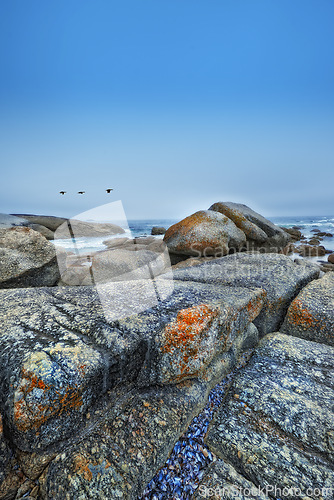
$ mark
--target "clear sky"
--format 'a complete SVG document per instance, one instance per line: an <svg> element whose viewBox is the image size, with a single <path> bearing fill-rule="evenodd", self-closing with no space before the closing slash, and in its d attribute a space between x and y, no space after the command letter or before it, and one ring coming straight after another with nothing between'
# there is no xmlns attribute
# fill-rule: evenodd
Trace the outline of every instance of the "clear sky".
<svg viewBox="0 0 334 500"><path fill-rule="evenodd" d="M330 0L12 0L0 2L0 162L1 168L0 211L8 213L34 213L72 216L108 202L121 200L128 218L181 218L218 201L244 202L265 215L328 215L334 213L334 1ZM108 187L115 188L110 196L103 191ZM61 190L68 191L64 197L57 193ZM75 194L80 190L87 191L83 196Z"/></svg>

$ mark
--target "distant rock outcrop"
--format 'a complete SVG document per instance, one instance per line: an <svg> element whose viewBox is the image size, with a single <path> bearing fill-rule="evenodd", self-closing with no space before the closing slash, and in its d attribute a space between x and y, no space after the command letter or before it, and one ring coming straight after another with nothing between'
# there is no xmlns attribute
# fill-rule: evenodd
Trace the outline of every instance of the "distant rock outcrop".
<svg viewBox="0 0 334 500"><path fill-rule="evenodd" d="M164 227L154 226L153 225L151 232L152 235L162 235L166 233L166 229Z"/></svg>

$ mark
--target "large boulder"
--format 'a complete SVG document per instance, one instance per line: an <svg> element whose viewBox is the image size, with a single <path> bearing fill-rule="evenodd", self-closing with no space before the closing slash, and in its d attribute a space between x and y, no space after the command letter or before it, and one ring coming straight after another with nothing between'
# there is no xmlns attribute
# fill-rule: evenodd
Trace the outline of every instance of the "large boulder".
<svg viewBox="0 0 334 500"><path fill-rule="evenodd" d="M136 245L133 244L122 248L117 248L96 253L92 257L92 272L95 283L100 283L112 281L140 279L149 279L160 274L170 267L170 262L168 252L162 253L156 253L148 250L146 246Z"/></svg>
<svg viewBox="0 0 334 500"><path fill-rule="evenodd" d="M147 280L111 283L97 289L90 287L46 288L0 291L0 408L12 440L16 447L24 451L42 450L70 436L85 424L87 414L107 391L116 391L117 387L128 386L145 387L156 383L168 385L195 378L211 384L229 371L241 351L257 343L257 329L250 325L261 309L264 295L262 290L233 289L203 284L177 282L173 288L173 282L159 279L149 285ZM175 366L173 359L178 359L179 365Z"/></svg>
<svg viewBox="0 0 334 500"><path fill-rule="evenodd" d="M223 215L212 211L204 210L195 213L170 227L165 233L164 240L168 248L171 253L198 257L211 255L220 256L226 255L231 251L237 251L241 250L245 247L246 239L244 234L230 219Z"/></svg>
<svg viewBox="0 0 334 500"><path fill-rule="evenodd" d="M0 288L32 287L41 286L53 286L60 278L57 262L55 247L45 239L42 235L28 227L13 227L8 229L0 229Z"/></svg>
<svg viewBox="0 0 334 500"><path fill-rule="evenodd" d="M30 223L29 226L32 229L38 232L42 235L47 239L49 240L53 240L54 238L54 232L49 229L45 226L38 224Z"/></svg>
<svg viewBox="0 0 334 500"><path fill-rule="evenodd" d="M209 209L225 215L235 223L235 225L243 231L247 239L247 250L257 250L265 252L280 252L286 246L291 237L285 231L268 220L244 204L229 202L216 202Z"/></svg>
<svg viewBox="0 0 334 500"><path fill-rule="evenodd" d="M320 272L319 267L304 260L298 260L294 262L287 256L279 254L244 252L226 256L220 259L213 259L206 263L189 268L175 270L172 275L166 275L166 279L171 279L185 281L192 281L222 285L233 287L244 287L250 289L255 287L263 289L266 294L265 303L254 323L257 327L261 336L279 329L282 324L290 304L303 287L318 277Z"/></svg>
<svg viewBox="0 0 334 500"><path fill-rule="evenodd" d="M218 411L214 420L210 425L205 441L211 450L220 458L228 462L248 481L261 488L261 493L273 498L284 498L292 500L299 498L321 498L329 500L333 498L334 473L333 467L334 453L334 415L333 411L334 389L333 373L334 369L334 349L328 346L275 333L264 338L248 364L235 378L227 396Z"/></svg>
<svg viewBox="0 0 334 500"><path fill-rule="evenodd" d="M334 273L330 272L320 279L308 284L293 301L289 308L284 322L281 328L281 332L287 334L322 343L334 346Z"/></svg>

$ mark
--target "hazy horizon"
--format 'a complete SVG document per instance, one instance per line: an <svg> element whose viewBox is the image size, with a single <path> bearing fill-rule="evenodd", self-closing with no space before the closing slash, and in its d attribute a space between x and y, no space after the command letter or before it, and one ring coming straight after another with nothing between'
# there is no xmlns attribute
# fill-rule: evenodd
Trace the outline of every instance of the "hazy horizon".
<svg viewBox="0 0 334 500"><path fill-rule="evenodd" d="M309 0L256 0L249 2L238 0L168 0L138 2L134 0L115 1L61 0L53 4L37 0L28 3L13 0L3 5L0 23L0 60L2 71L0 83L0 160L1 164L0 213L31 213L69 217L111 201L122 200L127 219L180 219L219 201L244 203L267 217L329 215L333 214L334 156L334 57L333 2ZM104 191L108 188L114 189L110 195Z"/></svg>

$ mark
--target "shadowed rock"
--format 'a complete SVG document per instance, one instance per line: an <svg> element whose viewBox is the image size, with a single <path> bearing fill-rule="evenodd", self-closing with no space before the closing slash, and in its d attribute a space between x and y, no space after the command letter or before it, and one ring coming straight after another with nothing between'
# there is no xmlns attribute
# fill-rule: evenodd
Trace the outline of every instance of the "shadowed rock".
<svg viewBox="0 0 334 500"><path fill-rule="evenodd" d="M284 322L281 329L282 333L334 346L334 273L330 272L321 279L308 284L299 294L292 303L289 308Z"/></svg>

